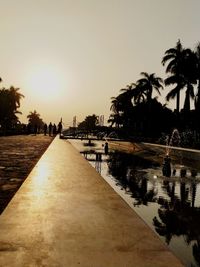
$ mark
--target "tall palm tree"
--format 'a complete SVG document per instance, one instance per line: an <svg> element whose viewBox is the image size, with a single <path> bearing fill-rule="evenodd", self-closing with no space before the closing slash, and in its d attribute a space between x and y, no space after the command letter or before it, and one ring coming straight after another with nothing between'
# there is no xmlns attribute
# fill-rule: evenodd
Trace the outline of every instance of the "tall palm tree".
<svg viewBox="0 0 200 267"><path fill-rule="evenodd" d="M167 86L176 84L175 88L172 89L168 94L166 98L168 101L172 98L173 99L176 95L176 108L178 113L180 109L180 91L187 85L189 89L188 89L186 97L187 107L188 105L188 98L191 93L192 97L191 83L194 83L194 79L192 76L192 72L188 69L190 69L188 65L187 66L188 62L190 66L193 70L194 63L191 59L193 57L192 52L190 49L184 49L180 41L179 39L175 47L169 49L165 51L165 55L162 60L163 67L168 61L168 64L166 68L166 73L170 73L172 75L165 79L165 85L168 85Z"/></svg>
<svg viewBox="0 0 200 267"><path fill-rule="evenodd" d="M188 112L190 111L190 99L194 99L195 98L194 91L194 85L196 84L197 76L197 58L195 53L190 49L186 49L185 52L185 57L183 67L183 75L185 83L186 89L186 94L184 106L184 110Z"/></svg>
<svg viewBox="0 0 200 267"><path fill-rule="evenodd" d="M197 93L195 101L195 105L196 111L197 109L200 113L200 42L199 42L196 47L195 51L197 62Z"/></svg>
<svg viewBox="0 0 200 267"><path fill-rule="evenodd" d="M166 86L175 85L177 85L167 94L166 99L168 102L170 99L174 99L176 96L176 107L179 112L180 102L180 91L183 87L184 89L185 84L184 80L182 76L173 75L168 77L164 80Z"/></svg>
<svg viewBox="0 0 200 267"><path fill-rule="evenodd" d="M159 89L163 89L162 83L163 81L160 77L156 77L155 74L156 73L149 74L145 72L141 72L141 75L144 77L137 81L138 88L140 88L141 92L145 93L146 95L146 100L149 101L152 99L153 90L157 91L160 96L160 92Z"/></svg>

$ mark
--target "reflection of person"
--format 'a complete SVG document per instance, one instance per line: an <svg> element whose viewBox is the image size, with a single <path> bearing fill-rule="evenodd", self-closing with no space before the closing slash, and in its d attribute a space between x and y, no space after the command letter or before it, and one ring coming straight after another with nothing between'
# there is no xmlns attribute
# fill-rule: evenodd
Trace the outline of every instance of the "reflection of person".
<svg viewBox="0 0 200 267"><path fill-rule="evenodd" d="M108 143L106 142L104 147L104 151L107 156L108 153Z"/></svg>

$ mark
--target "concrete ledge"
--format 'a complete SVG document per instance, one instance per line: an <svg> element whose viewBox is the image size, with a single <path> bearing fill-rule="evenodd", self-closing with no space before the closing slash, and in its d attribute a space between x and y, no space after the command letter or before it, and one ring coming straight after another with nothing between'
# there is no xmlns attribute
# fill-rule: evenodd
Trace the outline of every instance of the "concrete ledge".
<svg viewBox="0 0 200 267"><path fill-rule="evenodd" d="M171 266L176 267L183 266L180 262L168 249L153 232L138 216L113 190L89 164L66 140L55 138L53 142L37 164L8 206L0 217L0 266L8 267L12 266L19 267L31 266L66 267L80 266L89 267L123 267L127 266L148 267L166 267Z"/></svg>

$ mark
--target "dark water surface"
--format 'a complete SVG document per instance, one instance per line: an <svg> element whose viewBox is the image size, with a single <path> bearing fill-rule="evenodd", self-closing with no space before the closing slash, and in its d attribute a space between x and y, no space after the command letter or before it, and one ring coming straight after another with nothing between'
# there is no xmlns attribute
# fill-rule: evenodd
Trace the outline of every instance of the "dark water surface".
<svg viewBox="0 0 200 267"><path fill-rule="evenodd" d="M81 152L85 151L89 152L82 154L88 159L91 164L112 187L137 213L162 240L166 243L176 256L180 258L184 265L189 267L196 266L200 266L200 164L195 164L196 169L188 165L187 170L186 177L181 178L180 173L183 166L177 163L172 163L176 172L173 177L167 178L162 176L162 167L159 163L150 161L149 159L145 159L140 156L132 154L128 154L117 151L110 151L109 155L102 155L102 161L96 161L96 156L95 152L103 152L103 142L97 141L93 147L87 146L79 140L69 141Z"/></svg>

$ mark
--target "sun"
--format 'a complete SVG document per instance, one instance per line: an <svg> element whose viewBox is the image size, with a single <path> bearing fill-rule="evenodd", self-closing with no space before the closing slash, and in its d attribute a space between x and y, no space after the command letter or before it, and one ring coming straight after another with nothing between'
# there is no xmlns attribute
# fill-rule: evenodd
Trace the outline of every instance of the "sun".
<svg viewBox="0 0 200 267"><path fill-rule="evenodd" d="M34 97L44 101L52 101L59 98L60 97L62 97L63 84L63 80L58 70L52 67L48 66L39 67L34 70L29 76L27 81L30 92Z"/></svg>

